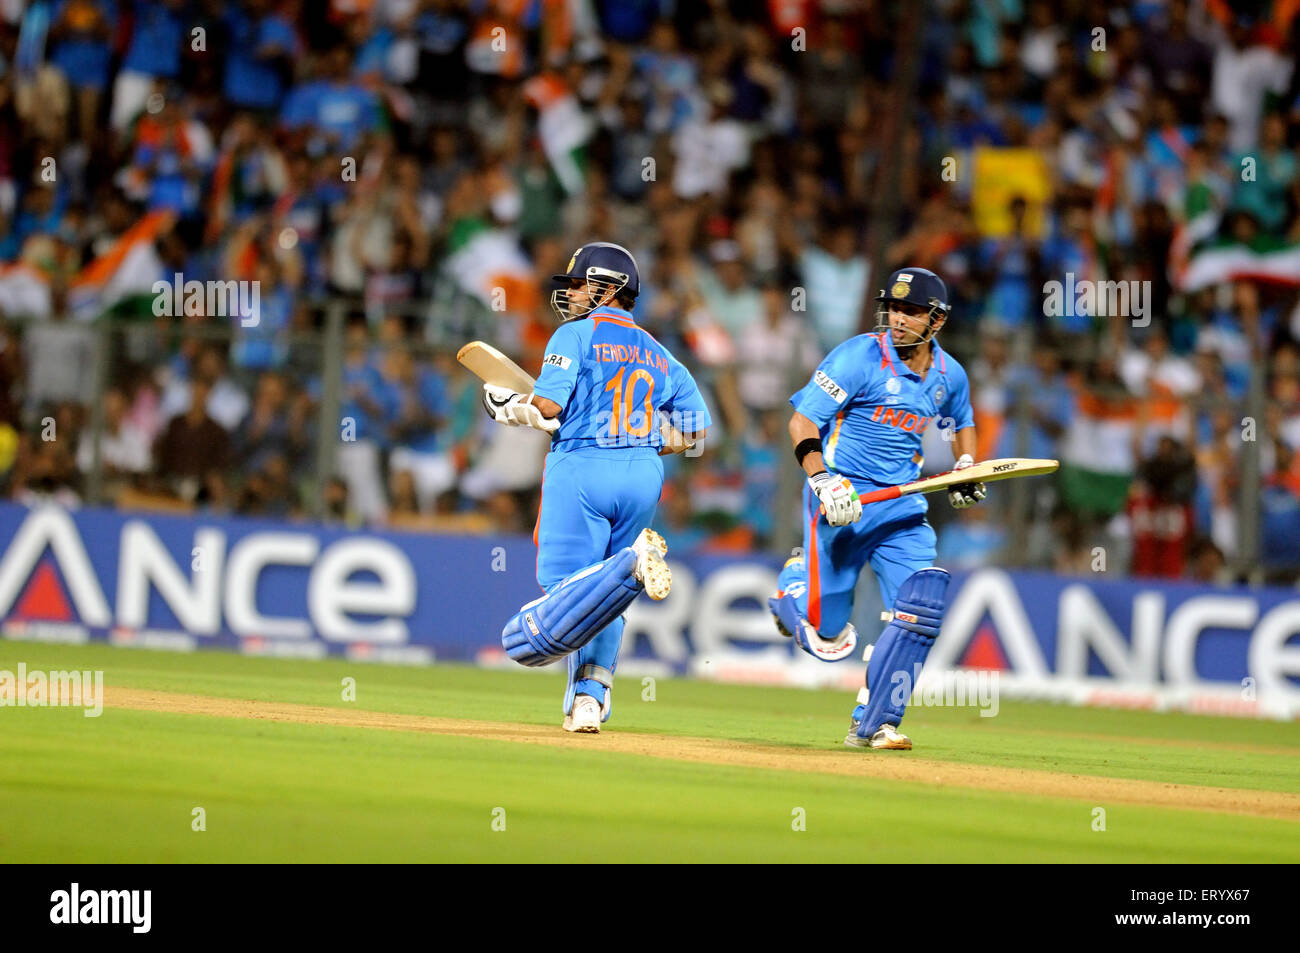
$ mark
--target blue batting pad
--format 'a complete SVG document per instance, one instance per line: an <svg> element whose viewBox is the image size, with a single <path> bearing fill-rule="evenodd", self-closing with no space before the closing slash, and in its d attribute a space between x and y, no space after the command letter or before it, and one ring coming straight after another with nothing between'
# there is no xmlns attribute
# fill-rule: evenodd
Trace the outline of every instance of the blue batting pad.
<svg viewBox="0 0 1300 953"><path fill-rule="evenodd" d="M857 736L868 740L886 723L898 726L925 660L939 632L946 607L946 593L950 580L949 572L939 568L926 568L913 573L899 587L891 620L878 639L868 665L866 681L870 696L861 713Z"/></svg>
<svg viewBox="0 0 1300 953"><path fill-rule="evenodd" d="M512 659L526 666L539 666L563 657L583 647L622 614L628 605L644 588L634 575L636 553L630 548L626 548L598 564L572 576L542 598L525 606L507 623L502 633L502 645Z"/></svg>
<svg viewBox="0 0 1300 953"><path fill-rule="evenodd" d="M797 602L794 596L787 592L778 598L772 597L768 599L768 604L778 626L785 635L796 638L801 634L803 618L800 614Z"/></svg>

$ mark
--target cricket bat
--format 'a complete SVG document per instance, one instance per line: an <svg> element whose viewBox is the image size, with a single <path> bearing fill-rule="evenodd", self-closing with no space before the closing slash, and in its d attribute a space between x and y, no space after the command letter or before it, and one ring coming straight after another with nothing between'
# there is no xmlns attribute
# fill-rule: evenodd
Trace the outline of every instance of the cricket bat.
<svg viewBox="0 0 1300 953"><path fill-rule="evenodd" d="M959 484L981 482L991 482L1013 478L1051 473L1058 469L1059 461L1050 459L1002 458L980 462L961 470L948 471L908 483L879 489L859 496L859 500L864 504L895 499L902 496L937 492Z"/></svg>
<svg viewBox="0 0 1300 953"><path fill-rule="evenodd" d="M532 393L536 380L515 362L493 346L481 341L472 341L463 346L457 353L457 360L465 367L486 383L509 388L515 392L523 394ZM673 453L683 452L695 446L661 414L661 436L665 448Z"/></svg>
<svg viewBox="0 0 1300 953"><path fill-rule="evenodd" d="M462 347L457 354L457 360L469 370L486 383L509 388L516 393L526 394L532 392L535 385L535 379L509 357L494 347L482 341L472 341Z"/></svg>

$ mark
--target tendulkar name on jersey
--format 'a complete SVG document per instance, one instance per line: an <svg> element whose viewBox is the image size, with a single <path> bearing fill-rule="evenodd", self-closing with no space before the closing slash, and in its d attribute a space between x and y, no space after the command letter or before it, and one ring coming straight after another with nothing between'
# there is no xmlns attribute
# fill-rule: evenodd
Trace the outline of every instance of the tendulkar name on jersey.
<svg viewBox="0 0 1300 953"><path fill-rule="evenodd" d="M795 410L819 426L827 469L851 478L860 477L886 486L913 481L921 470L922 435L933 419L955 432L974 425L966 370L934 340L932 364L924 378L903 363L888 335L864 334L845 341L827 355L807 385L789 399Z"/></svg>
<svg viewBox="0 0 1300 953"><path fill-rule="evenodd" d="M641 345L627 345L608 342L599 342L591 345L597 361L625 364L641 364L658 368L662 373L667 374L668 368L666 353L662 348L642 350Z"/></svg>
<svg viewBox="0 0 1300 953"><path fill-rule="evenodd" d="M608 306L599 308L584 319L570 321L560 326L551 337L534 391L537 396L550 399L564 408L560 415L561 426L552 440L552 452L591 447L662 447L659 420L662 411L682 433L701 432L712 423L706 406L692 375L648 332L636 324L628 311Z"/></svg>

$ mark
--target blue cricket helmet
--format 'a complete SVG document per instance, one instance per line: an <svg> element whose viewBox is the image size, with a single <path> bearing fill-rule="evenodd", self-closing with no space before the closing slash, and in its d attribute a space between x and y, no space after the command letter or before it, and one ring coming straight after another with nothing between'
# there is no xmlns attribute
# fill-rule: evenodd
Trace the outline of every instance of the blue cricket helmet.
<svg viewBox="0 0 1300 953"><path fill-rule="evenodd" d="M946 284L934 272L921 268L902 268L892 273L887 283L875 300L879 302L900 302L929 310L935 316L947 316L950 309L947 299Z"/></svg>
<svg viewBox="0 0 1300 953"><path fill-rule="evenodd" d="M552 293L552 305L562 322L583 316L608 299L609 293L622 294L634 298L639 294L639 275L635 260L626 248L610 242L592 242L582 246L574 252L564 273L551 276L560 285ZM574 290L583 290L589 299L583 305L569 302L569 293ZM585 284L578 289L571 287L576 278Z"/></svg>
<svg viewBox="0 0 1300 953"><path fill-rule="evenodd" d="M924 309L929 316L930 324L928 330L914 341L904 343L896 342L896 346L909 347L931 340L938 329L933 326L936 319L946 319L950 312L945 283L933 272L923 268L905 267L892 273L887 283L875 300L880 303L877 312L876 332L885 332L891 329L889 310L890 303L898 303Z"/></svg>

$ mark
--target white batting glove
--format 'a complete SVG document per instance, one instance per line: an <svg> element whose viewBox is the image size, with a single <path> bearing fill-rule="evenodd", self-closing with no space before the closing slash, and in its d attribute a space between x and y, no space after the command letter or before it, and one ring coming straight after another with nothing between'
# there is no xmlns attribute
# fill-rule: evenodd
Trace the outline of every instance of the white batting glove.
<svg viewBox="0 0 1300 953"><path fill-rule="evenodd" d="M555 418L547 418L543 416L540 409L533 404L533 394L521 395L506 387L484 383L483 405L495 421L507 426L526 426L552 434L560 428L560 421Z"/></svg>
<svg viewBox="0 0 1300 953"><path fill-rule="evenodd" d="M987 492L986 485L982 482L974 482L955 485L949 491L950 504L956 509L963 509L973 505L985 499ZM970 454L962 454L954 466L954 470L961 470L972 466L974 461Z"/></svg>
<svg viewBox="0 0 1300 953"><path fill-rule="evenodd" d="M821 503L821 508L830 526L845 526L857 521L862 516L862 505L855 489L847 478L823 471L808 478L808 484Z"/></svg>

